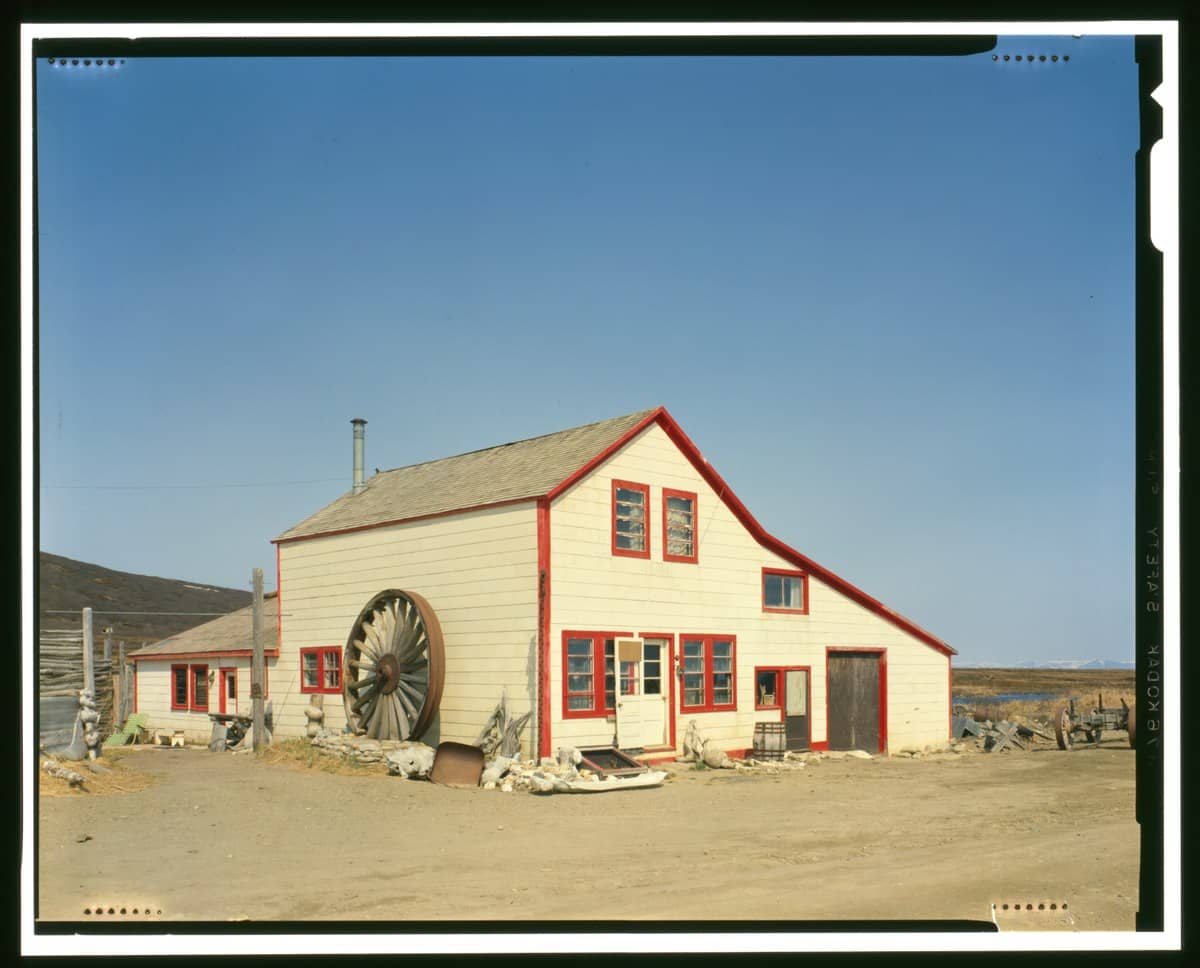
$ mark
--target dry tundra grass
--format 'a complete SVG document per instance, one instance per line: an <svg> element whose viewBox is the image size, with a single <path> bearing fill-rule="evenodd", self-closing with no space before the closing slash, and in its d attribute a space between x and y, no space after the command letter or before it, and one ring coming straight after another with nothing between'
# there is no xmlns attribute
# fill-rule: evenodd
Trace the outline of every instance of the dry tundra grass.
<svg viewBox="0 0 1200 968"><path fill-rule="evenodd" d="M41 757L39 762L38 795L52 797L71 797L118 794L136 792L145 788L155 782L153 777L143 772L126 769L122 763L122 750L105 751L94 764L87 760L79 762L61 761L64 766L84 776L84 784L72 787L66 779L49 775L40 766L49 757Z"/></svg>
<svg viewBox="0 0 1200 968"><path fill-rule="evenodd" d="M342 775L387 775L387 765L383 762L366 764L339 757L313 746L307 738L295 737L276 741L256 755L264 762Z"/></svg>
<svg viewBox="0 0 1200 968"><path fill-rule="evenodd" d="M1055 698L1040 700L1021 700L998 703L979 703L976 708L993 720L1006 719L1051 721L1055 711L1075 697L1077 712L1085 713L1096 707L1098 696L1102 696L1105 708L1119 707L1122 697L1130 706L1134 706L1135 688L1135 670L1057 670L990 668L986 669L953 669L952 695L968 700L1012 693L1048 694Z"/></svg>

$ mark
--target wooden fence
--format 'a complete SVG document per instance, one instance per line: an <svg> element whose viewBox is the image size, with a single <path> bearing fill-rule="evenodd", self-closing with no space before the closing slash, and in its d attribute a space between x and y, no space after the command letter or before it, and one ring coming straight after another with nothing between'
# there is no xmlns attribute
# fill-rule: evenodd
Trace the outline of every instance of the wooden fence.
<svg viewBox="0 0 1200 968"><path fill-rule="evenodd" d="M84 633L82 628L39 630L39 732L43 742L53 741L63 727L61 720L68 718L73 725L77 705L72 706L68 699L77 699L79 691L84 688L85 677L83 657ZM98 730L102 739L114 731L113 682L114 670L111 658L105 656L103 644L92 643L96 705L99 716Z"/></svg>

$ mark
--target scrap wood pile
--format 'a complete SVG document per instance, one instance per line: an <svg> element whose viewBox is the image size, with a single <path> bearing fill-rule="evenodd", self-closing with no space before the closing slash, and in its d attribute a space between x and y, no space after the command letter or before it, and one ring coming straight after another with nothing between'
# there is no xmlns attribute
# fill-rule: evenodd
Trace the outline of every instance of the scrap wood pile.
<svg viewBox="0 0 1200 968"><path fill-rule="evenodd" d="M993 720L987 716L995 713L994 709L974 712L963 706L956 706L952 718L952 734L951 749L956 752L998 752L1014 750L1022 751L1058 748L1052 725L1037 720L1025 721L1023 717Z"/></svg>

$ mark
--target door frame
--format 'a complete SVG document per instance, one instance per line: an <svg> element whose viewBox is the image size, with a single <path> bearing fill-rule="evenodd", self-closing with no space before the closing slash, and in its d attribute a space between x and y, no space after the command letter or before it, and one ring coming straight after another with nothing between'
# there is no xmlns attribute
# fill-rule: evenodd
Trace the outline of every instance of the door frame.
<svg viewBox="0 0 1200 968"><path fill-rule="evenodd" d="M858 654L873 654L877 656L878 666L879 692L878 706L879 712L879 747L877 752L881 754L886 753L887 746L887 648L871 646L827 646L825 650L825 697L826 745L829 741L829 659L831 654L845 653Z"/></svg>
<svg viewBox="0 0 1200 968"><path fill-rule="evenodd" d="M218 669L218 683L220 699L219 702L219 712L227 715L227 677L232 674L235 684L235 692L233 713L237 714L237 705L239 698L237 684L237 667L223 667Z"/></svg>
<svg viewBox="0 0 1200 968"><path fill-rule="evenodd" d="M806 703L808 726L807 748L811 751L814 747L812 736L813 732L812 683L812 665L757 665L753 667L756 689L759 672L777 672L778 711L780 723L786 723L786 709L785 702L786 680L785 674L790 671L804 671L808 673L806 688ZM757 695L755 701L755 709L761 711L775 710L776 706L757 706Z"/></svg>
<svg viewBox="0 0 1200 968"><path fill-rule="evenodd" d="M675 749L676 739L676 696L674 667L675 669L675 657L676 637L674 633L654 632L642 632L637 635L644 641L648 639L658 639L665 640L666 660L662 672L664 689L666 690L667 728L668 737L667 744L663 749Z"/></svg>

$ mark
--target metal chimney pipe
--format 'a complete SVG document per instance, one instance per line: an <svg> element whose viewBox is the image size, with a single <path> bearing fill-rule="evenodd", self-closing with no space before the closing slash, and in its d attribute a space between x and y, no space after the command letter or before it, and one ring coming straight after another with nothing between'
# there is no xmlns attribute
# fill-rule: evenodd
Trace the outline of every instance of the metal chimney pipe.
<svg viewBox="0 0 1200 968"><path fill-rule="evenodd" d="M364 477L364 444L366 419L354 418L351 422L353 426L353 493L358 494L365 488Z"/></svg>

